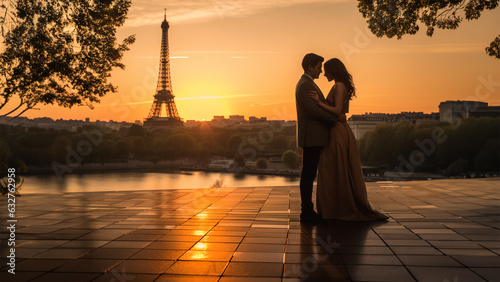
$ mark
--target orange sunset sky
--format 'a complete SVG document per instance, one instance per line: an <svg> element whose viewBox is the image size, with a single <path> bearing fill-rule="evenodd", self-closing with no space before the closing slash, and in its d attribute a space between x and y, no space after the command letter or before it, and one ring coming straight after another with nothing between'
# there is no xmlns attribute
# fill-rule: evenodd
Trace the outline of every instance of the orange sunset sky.
<svg viewBox="0 0 500 282"><path fill-rule="evenodd" d="M311 0L275 1L264 0L250 1L185 1L133 0L126 25L119 29L119 39L134 33L138 38L124 57L125 70L114 70L111 80L118 88L118 93L107 94L93 110L87 107L62 108L55 106L43 106L22 115L30 118L47 116L53 118L128 121L142 120L148 115L155 91L159 64L161 29L165 7L170 25L169 38L173 90L179 115L185 120L211 120L214 115L238 115L264 117L269 119L292 120L296 118L295 111L294 88L303 71L300 65L303 55L309 52L320 54L327 59L337 57L343 61L353 76L358 96L351 104L350 114L362 114L366 112L398 113L402 111L437 112L439 103L446 100L479 100L494 105L500 105L500 61L486 55L484 49L499 33L500 9L485 11L479 20L463 22L457 30L436 30L434 37L425 36L425 26L414 36L405 36L402 40L375 37L367 29L367 24L357 8L357 1L329 1ZM316 82L326 95L331 87L323 75ZM483 81L492 81L488 87L481 86Z"/></svg>

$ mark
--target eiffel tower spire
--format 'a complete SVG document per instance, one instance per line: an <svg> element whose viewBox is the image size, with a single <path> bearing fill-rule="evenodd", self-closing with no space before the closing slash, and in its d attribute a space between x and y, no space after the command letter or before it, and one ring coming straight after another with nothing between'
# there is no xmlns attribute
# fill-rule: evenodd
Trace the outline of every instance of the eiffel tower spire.
<svg viewBox="0 0 500 282"><path fill-rule="evenodd" d="M161 25L162 30L162 34L160 58L160 63L157 87L154 97L154 101L150 110L148 117L145 119L144 126L151 127L178 126L183 126L183 122L179 115L175 104L171 81L168 35L169 24L166 18L166 8L164 20ZM166 113L166 117L162 117L162 111L163 105L165 105Z"/></svg>

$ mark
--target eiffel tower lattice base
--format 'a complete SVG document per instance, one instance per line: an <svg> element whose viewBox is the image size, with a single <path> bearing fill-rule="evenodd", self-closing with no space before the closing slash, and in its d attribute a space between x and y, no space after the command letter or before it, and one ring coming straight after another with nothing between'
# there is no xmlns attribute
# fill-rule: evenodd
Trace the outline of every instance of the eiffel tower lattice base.
<svg viewBox="0 0 500 282"><path fill-rule="evenodd" d="M184 126L183 120L179 116L175 103L172 88L170 70L170 62L168 42L168 34L169 24L166 19L166 13L165 18L161 25L162 31L162 36L160 60L160 64L157 87L152 106L148 116L144 121L144 127L150 128L165 127L171 127ZM165 106L166 112L166 116L162 116L162 108Z"/></svg>

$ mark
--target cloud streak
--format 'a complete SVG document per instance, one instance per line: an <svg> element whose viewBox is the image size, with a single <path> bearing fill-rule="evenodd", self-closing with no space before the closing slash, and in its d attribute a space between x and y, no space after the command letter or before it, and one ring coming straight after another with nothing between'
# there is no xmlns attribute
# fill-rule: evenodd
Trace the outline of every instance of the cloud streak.
<svg viewBox="0 0 500 282"><path fill-rule="evenodd" d="M446 43L446 44L406 45L394 48L367 49L365 52L375 54L409 54L432 53L462 53L475 52L482 51L484 48L483 43L466 43L458 44Z"/></svg>
<svg viewBox="0 0 500 282"><path fill-rule="evenodd" d="M133 2L125 25L131 27L136 27L154 24L158 24L158 21L164 17L164 8L167 8L167 20L170 22L191 22L218 19L222 20L227 17L235 17L253 14L267 9L284 7L288 7L301 4L308 4L332 2L345 2L349 0L266 0L224 0L202 1L190 0L186 1L178 0L168 2L167 6L163 0L142 0Z"/></svg>

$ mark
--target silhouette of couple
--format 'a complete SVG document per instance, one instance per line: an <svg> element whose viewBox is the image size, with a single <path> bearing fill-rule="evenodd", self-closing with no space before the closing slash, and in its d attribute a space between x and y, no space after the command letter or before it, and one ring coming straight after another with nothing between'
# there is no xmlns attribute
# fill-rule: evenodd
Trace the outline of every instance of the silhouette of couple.
<svg viewBox="0 0 500 282"><path fill-rule="evenodd" d="M314 81L321 75L324 58L311 52L303 57L302 66L304 73L296 86L297 128L297 144L303 152L300 186L301 199L302 203L301 222L314 223L321 223L328 219L335 219L355 221L384 220L388 217L372 209L368 200L359 154L355 138L346 120L345 113L348 113L349 102L355 94L355 88L351 76L342 62L335 58L324 63L324 74L328 81L336 81L326 98ZM312 199L313 182L317 175L317 214L314 210Z"/></svg>

